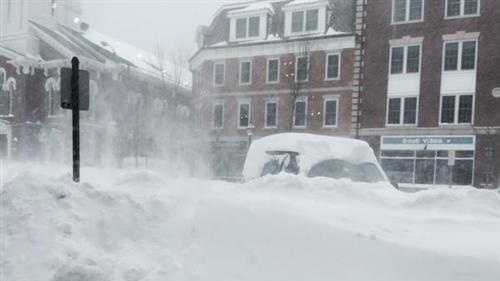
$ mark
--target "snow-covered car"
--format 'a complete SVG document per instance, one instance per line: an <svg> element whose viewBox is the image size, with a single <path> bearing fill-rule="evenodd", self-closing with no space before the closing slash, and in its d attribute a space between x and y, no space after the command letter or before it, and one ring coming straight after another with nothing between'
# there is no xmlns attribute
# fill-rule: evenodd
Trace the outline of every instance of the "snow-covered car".
<svg viewBox="0 0 500 281"><path fill-rule="evenodd" d="M301 133L283 133L269 136L256 140L252 143L247 154L243 171L244 180L249 180L268 175L274 175L284 172L309 177L349 178L353 181L374 183L379 182L389 182L385 173L379 164L371 147L364 141L353 139Z"/></svg>

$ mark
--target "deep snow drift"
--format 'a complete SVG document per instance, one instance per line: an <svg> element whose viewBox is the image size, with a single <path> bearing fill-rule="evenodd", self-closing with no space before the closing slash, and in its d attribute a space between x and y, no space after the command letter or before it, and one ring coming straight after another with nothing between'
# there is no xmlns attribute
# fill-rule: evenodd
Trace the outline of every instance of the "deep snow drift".
<svg viewBox="0 0 500 281"><path fill-rule="evenodd" d="M31 165L12 165L6 169L6 182L1 189L1 249L0 280L81 281L122 280L126 281L193 280L384 280L440 280L500 280L500 194L496 191L482 191L469 188L451 190L443 189L410 194L398 192L385 185L361 184L341 180L311 179L283 175L259 179L243 185L190 179L168 179L154 172L84 169L82 173L83 184L74 185L62 167Z"/></svg>

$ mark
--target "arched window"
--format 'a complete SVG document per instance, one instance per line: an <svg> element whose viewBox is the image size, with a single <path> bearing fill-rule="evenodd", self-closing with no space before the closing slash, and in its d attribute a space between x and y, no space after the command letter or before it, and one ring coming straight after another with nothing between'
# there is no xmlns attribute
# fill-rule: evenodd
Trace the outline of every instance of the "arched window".
<svg viewBox="0 0 500 281"><path fill-rule="evenodd" d="M4 117L13 115L14 94L16 90L16 80L11 77L5 81L6 74L3 68L0 72L0 81L2 86L0 93L0 116Z"/></svg>
<svg viewBox="0 0 500 281"><path fill-rule="evenodd" d="M59 87L56 79L52 77L51 77L46 80L45 86L45 90L47 94L47 104L46 102L47 108L48 116L56 116L60 114L59 101L60 101L59 94Z"/></svg>

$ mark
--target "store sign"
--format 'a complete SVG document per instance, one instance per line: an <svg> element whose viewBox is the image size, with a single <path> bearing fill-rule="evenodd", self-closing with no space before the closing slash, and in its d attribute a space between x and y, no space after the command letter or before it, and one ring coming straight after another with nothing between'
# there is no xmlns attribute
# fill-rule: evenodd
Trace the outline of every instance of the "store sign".
<svg viewBox="0 0 500 281"><path fill-rule="evenodd" d="M382 149L388 150L415 149L444 150L474 150L475 146L475 136L390 136L388 137L382 137Z"/></svg>

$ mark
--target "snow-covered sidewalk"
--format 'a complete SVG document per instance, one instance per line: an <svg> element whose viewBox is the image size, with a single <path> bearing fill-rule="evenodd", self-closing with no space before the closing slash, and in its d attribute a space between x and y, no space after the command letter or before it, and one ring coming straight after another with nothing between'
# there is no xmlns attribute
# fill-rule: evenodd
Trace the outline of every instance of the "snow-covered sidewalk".
<svg viewBox="0 0 500 281"><path fill-rule="evenodd" d="M282 175L241 184L191 179L171 179L154 172L87 168L82 171L83 184L74 185L63 167L16 164L7 167L1 194L1 247L0 280L81 281L122 280L126 281L187 280L384 280L440 280L500 280L500 194L496 191L485 191L469 188L449 190L441 189L410 194L399 192L385 185L362 184L328 179L310 179Z"/></svg>

